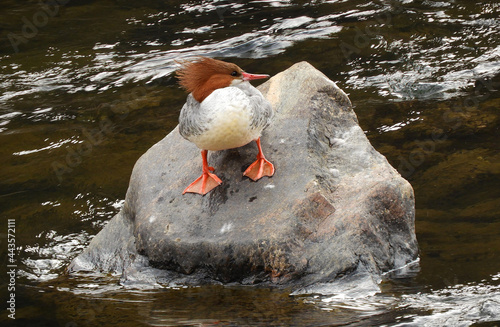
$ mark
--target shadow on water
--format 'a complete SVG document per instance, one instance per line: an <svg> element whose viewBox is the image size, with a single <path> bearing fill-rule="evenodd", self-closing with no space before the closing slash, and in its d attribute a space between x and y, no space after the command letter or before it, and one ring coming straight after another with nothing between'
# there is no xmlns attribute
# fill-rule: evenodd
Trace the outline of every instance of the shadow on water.
<svg viewBox="0 0 500 327"><path fill-rule="evenodd" d="M500 161L498 144L500 96L500 5L494 1L391 1L387 2L341 1L175 1L61 0L20 3L6 0L0 10L0 203L2 222L0 252L4 267L16 264L16 321L8 318L9 311L2 310L1 325L38 326L135 326L202 325L419 326L423 325L492 326L500 325L500 240ZM387 276L380 284L365 280L355 288L348 279L325 287L327 293L291 295L289 291L236 286L212 286L140 290L121 287L118 276L63 276L66 265L121 208L134 162L149 148L176 127L178 114L186 96L176 85L174 60L202 54L228 59L253 72L274 74L301 60L308 60L348 93L363 128L372 143L414 187L417 207L416 227L420 248L419 271ZM15 221L15 251L8 251L8 218ZM1 274L3 298L9 298L9 275Z"/></svg>

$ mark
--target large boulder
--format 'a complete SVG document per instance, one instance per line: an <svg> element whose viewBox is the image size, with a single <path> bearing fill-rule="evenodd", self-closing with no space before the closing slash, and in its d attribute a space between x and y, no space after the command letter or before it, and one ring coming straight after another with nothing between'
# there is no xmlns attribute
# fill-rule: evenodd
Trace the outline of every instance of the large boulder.
<svg viewBox="0 0 500 327"><path fill-rule="evenodd" d="M300 287L318 283L330 282L359 268L376 275L403 266L417 258L418 249L414 228L414 197L411 185L372 147L360 126L347 95L323 74L306 62L300 62L258 87L276 111L275 120L265 131L262 140L264 155L275 165L276 173L272 178L265 177L255 183L241 174L254 161L257 150L255 142L237 149L209 153L209 163L224 183L205 196L194 194L182 195L183 189L201 174L201 158L199 149L181 137L177 128L146 152L135 165L123 208L92 241L88 248L71 263L69 271L98 271L122 273L124 282L178 283L237 282L246 284L263 283Z"/></svg>

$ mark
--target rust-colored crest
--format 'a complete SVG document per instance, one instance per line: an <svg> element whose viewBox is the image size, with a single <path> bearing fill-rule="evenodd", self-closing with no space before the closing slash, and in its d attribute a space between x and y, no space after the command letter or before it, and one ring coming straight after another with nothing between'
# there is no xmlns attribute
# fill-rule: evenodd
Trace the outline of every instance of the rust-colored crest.
<svg viewBox="0 0 500 327"><path fill-rule="evenodd" d="M203 101L211 92L218 88L229 86L234 78L240 78L242 69L235 64L230 63L206 57L200 57L194 61L185 61L179 62L182 67L175 73L179 80L179 84L188 92L192 93L194 98L199 102Z"/></svg>

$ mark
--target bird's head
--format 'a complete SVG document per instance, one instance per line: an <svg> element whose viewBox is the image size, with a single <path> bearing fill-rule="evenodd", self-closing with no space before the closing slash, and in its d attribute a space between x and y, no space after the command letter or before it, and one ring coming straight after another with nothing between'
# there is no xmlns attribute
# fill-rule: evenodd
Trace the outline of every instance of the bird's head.
<svg viewBox="0 0 500 327"><path fill-rule="evenodd" d="M270 75L258 74L250 74L243 71L240 67L235 64L205 57L201 57L194 61L185 61L180 63L182 67L176 72L180 85L188 92L192 93L193 97L199 102L201 102L216 89L236 85L243 82L256 79L268 78Z"/></svg>

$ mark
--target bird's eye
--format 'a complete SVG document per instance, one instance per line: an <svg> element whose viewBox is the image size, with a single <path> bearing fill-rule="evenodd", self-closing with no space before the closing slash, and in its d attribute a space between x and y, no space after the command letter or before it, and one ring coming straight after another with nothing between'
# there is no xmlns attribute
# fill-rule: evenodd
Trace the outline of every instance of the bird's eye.
<svg viewBox="0 0 500 327"><path fill-rule="evenodd" d="M237 71L233 71L231 74L231 76L235 76L234 77L238 76L238 72Z"/></svg>

